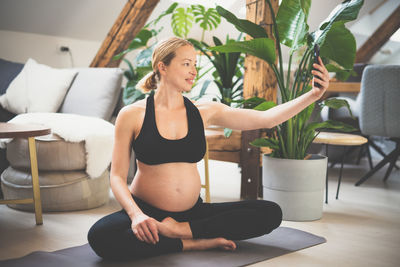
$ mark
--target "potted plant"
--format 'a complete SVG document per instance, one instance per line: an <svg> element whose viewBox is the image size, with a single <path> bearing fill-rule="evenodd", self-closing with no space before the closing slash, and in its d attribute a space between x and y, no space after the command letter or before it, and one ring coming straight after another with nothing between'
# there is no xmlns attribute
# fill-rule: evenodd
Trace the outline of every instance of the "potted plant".
<svg viewBox="0 0 400 267"><path fill-rule="evenodd" d="M346 22L356 19L360 9L363 4L363 0L346 0L335 8L327 18L320 25L316 31L309 33L307 22L311 0L283 0L275 17L270 1L266 1L270 8L273 21L273 31L276 42L270 38L262 27L247 20L239 19L232 14L218 5L217 11L238 29L254 38L248 41L236 42L210 48L212 50L222 52L243 52L257 57L266 61L271 67L275 74L280 91L282 104L287 102L311 90L313 54L313 46L318 43L320 50L320 55L329 71L340 72L342 78L351 72L354 63L356 48L355 38L345 26ZM335 121L315 122L309 121L316 104L312 104L297 115L273 129L271 136L255 140L250 144L261 147L270 147L274 151L269 155L263 155L263 176L264 198L277 202L282 207L284 220L313 220L321 218L322 214L324 182L327 169L327 158L317 155L307 156L307 150L320 129L334 129L344 131L353 131L353 127ZM290 48L288 70L286 75L283 69L283 62L281 48L282 43ZM348 107L347 102L337 99L330 99L323 102L321 106L325 105L333 108ZM294 76L291 77L292 58L298 50L304 51ZM259 105L255 108L261 110L271 107L275 104L266 102ZM279 55L276 61L276 49Z"/></svg>

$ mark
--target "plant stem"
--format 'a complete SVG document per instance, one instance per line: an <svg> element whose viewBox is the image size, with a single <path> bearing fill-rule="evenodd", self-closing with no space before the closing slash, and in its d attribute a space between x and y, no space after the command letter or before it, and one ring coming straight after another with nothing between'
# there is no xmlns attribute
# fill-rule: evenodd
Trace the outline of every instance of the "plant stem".
<svg viewBox="0 0 400 267"><path fill-rule="evenodd" d="M287 121L287 134L286 138L287 148L287 153L289 157L289 158L293 158L293 138L293 129L292 131L293 125L293 118L292 118Z"/></svg>
<svg viewBox="0 0 400 267"><path fill-rule="evenodd" d="M270 64L271 67L274 72L277 79L278 85L280 88L282 99L282 103L284 103L288 101L288 97L286 89L283 84L281 76L280 76L276 66L275 64Z"/></svg>
<svg viewBox="0 0 400 267"><path fill-rule="evenodd" d="M290 87L290 77L291 67L292 55L294 54L290 53L289 61L288 66L287 80L286 85L289 90ZM290 95L290 99L293 99L293 90L292 88Z"/></svg>
<svg viewBox="0 0 400 267"><path fill-rule="evenodd" d="M278 127L276 131L278 136L279 141L279 145L281 145L281 149L282 153L281 157L285 158L289 158L287 157L286 148L284 146L285 142L284 144L280 128Z"/></svg>
<svg viewBox="0 0 400 267"><path fill-rule="evenodd" d="M305 72L304 69L306 68L309 58L311 54L311 50L307 50L304 56L303 57L304 60L298 71L300 80L297 84L294 94L294 97L300 96L304 89L304 85L308 83L307 82L302 80L304 79L303 74L306 73L307 75L308 71ZM299 89L301 85L303 85L301 91L299 91Z"/></svg>

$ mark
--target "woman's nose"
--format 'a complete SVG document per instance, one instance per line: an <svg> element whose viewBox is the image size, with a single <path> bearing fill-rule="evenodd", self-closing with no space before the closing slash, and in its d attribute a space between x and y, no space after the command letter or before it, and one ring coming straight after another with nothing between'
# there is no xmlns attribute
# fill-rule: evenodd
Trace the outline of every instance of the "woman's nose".
<svg viewBox="0 0 400 267"><path fill-rule="evenodd" d="M196 77L197 73L197 68L194 66L191 71L191 74L195 75Z"/></svg>

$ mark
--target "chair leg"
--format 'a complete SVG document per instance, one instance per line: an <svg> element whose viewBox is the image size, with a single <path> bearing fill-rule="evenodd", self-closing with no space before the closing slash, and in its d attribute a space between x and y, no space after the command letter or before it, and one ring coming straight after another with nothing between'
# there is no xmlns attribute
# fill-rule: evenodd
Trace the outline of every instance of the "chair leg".
<svg viewBox="0 0 400 267"><path fill-rule="evenodd" d="M373 164L371 155L369 143L367 143L366 147L367 151L367 155L370 168L371 171L373 168Z"/></svg>
<svg viewBox="0 0 400 267"><path fill-rule="evenodd" d="M366 174L358 181L357 181L355 185L358 186L362 184L364 182L385 165L393 160L397 159L400 154L400 144L399 146L400 141L397 141L396 148L388 155L382 160L371 170Z"/></svg>
<svg viewBox="0 0 400 267"><path fill-rule="evenodd" d="M336 195L336 199L338 199L338 198L340 187L342 176L343 167L346 154L346 146L343 146L343 152L342 157L341 166L339 174L337 190Z"/></svg>
<svg viewBox="0 0 400 267"><path fill-rule="evenodd" d="M379 146L374 143L376 142L374 142L368 138L368 144L374 148L374 150L376 150L381 156L385 158L387 155L383 152ZM396 162L394 166L397 170L399 170L399 166L397 166Z"/></svg>
<svg viewBox="0 0 400 267"><path fill-rule="evenodd" d="M397 160L397 157L394 157L390 163L390 164L387 170L383 179L384 182L386 182L395 164Z"/></svg>

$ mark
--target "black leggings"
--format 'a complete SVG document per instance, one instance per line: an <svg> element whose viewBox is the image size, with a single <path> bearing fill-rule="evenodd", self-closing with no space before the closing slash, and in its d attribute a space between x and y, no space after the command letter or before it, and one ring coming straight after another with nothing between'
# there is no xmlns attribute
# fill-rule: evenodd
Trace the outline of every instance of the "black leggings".
<svg viewBox="0 0 400 267"><path fill-rule="evenodd" d="M259 236L269 233L280 225L282 218L282 212L279 206L273 202L261 200L250 200L234 202L218 203L204 203L200 197L198 201L191 209L181 212L171 212L158 209L133 196L135 201L142 211L148 216L160 221L167 217L171 217L179 222L189 222L192 231L193 239L222 237L232 240L241 240ZM182 251L182 243L181 239L169 238L159 234L159 241L155 244L150 244L138 240L131 230L131 220L123 209L102 218L93 225L89 231L88 236L88 240L90 245L97 255L105 259L119 260L139 258L158 255L173 252Z"/></svg>

